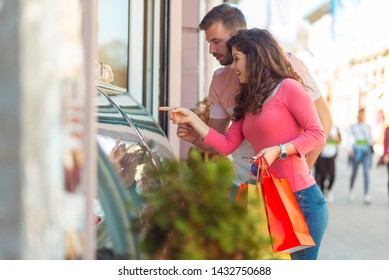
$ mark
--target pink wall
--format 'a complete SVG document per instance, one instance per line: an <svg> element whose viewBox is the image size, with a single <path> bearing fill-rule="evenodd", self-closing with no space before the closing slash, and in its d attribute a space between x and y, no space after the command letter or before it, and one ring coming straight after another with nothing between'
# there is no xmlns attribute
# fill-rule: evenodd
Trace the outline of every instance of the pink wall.
<svg viewBox="0 0 389 280"><path fill-rule="evenodd" d="M182 69L181 76L182 80L181 87L181 99L182 105L189 108L193 108L198 101L199 83L199 31L198 27L199 21L199 0L194 1L182 1ZM188 150L192 145L182 141L180 143L180 158L186 158Z"/></svg>

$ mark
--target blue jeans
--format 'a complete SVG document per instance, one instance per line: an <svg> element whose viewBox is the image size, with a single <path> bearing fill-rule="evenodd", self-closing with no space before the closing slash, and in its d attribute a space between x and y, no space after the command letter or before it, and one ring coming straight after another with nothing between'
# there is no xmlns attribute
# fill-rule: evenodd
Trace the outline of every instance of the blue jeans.
<svg viewBox="0 0 389 280"><path fill-rule="evenodd" d="M294 194L305 219L310 233L317 246L304 249L290 254L293 260L316 260L318 256L319 249L325 232L328 224L329 215L327 203L325 198L321 190L317 184L315 184L310 187L301 191L294 192ZM229 196L231 200L235 200L239 187L235 185L230 188ZM252 183L256 183L253 180Z"/></svg>
<svg viewBox="0 0 389 280"><path fill-rule="evenodd" d="M321 243L328 224L329 215L328 208L325 197L317 184L315 184L308 188L294 193L301 210L305 218L311 235L316 244L316 246L305 249L292 253L291 254L292 260L315 260L317 259Z"/></svg>
<svg viewBox="0 0 389 280"><path fill-rule="evenodd" d="M240 188L240 186L238 186L234 184L233 184L230 189L229 194L229 199L233 201L235 201Z"/></svg>
<svg viewBox="0 0 389 280"><path fill-rule="evenodd" d="M363 175L364 181L363 179L364 187L364 193L365 195L369 193L369 169L372 163L372 158L371 151L368 149L363 149L357 148L355 149L354 150L354 157L352 161L352 172L350 180L350 191L353 189L357 173L358 173L358 169L360 164L362 164L363 168Z"/></svg>

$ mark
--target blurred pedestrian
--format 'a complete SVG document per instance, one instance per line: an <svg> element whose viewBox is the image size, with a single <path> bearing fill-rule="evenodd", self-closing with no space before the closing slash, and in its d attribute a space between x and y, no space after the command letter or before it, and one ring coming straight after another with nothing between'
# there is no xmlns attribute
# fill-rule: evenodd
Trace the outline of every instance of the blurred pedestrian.
<svg viewBox="0 0 389 280"><path fill-rule="evenodd" d="M336 126L332 126L328 137L326 143L317 160L315 164L314 172L316 181L319 185L324 195L326 196L329 203L334 203L334 196L332 190L333 185L335 180L336 171L335 160L337 156L339 143L341 142L341 135L339 130Z"/></svg>
<svg viewBox="0 0 389 280"><path fill-rule="evenodd" d="M388 196L389 194L389 126L387 126L384 133L383 148L383 154L380 159L378 163L378 165L386 165L388 172L388 185L387 183L388 191Z"/></svg>
<svg viewBox="0 0 389 280"><path fill-rule="evenodd" d="M349 153L349 157L351 161L352 167L352 171L350 179L349 192L349 198L350 202L354 201L355 197L354 183L357 175L359 166L362 164L363 168L363 177L364 195L363 200L365 204L371 204L371 197L369 191L369 170L371 166L372 162L372 151L371 147L373 143L373 139L370 125L366 123L366 118L365 109L361 108L358 112L357 123L352 125L349 130L349 143L348 147Z"/></svg>

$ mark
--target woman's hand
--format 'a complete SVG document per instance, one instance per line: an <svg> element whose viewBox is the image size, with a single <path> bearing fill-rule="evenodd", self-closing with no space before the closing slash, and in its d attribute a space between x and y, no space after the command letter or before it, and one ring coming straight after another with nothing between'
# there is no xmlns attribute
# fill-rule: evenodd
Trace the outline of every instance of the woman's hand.
<svg viewBox="0 0 389 280"><path fill-rule="evenodd" d="M277 159L280 153L280 147L278 146L273 146L261 150L258 154L253 157L253 161L252 159L251 162L255 162L256 160L262 156L264 157L267 162L269 166Z"/></svg>
<svg viewBox="0 0 389 280"><path fill-rule="evenodd" d="M198 117L194 112L189 109L182 107L172 108L174 107L159 107L160 112L161 111L168 111L169 113L169 119L175 124L185 123L192 124Z"/></svg>
<svg viewBox="0 0 389 280"><path fill-rule="evenodd" d="M161 111L168 111L169 113L169 118L172 122L174 124L183 124L185 123L189 125L199 134L201 138L203 138L209 133L209 129L208 125L203 122L197 114L189 109L182 107L172 108L174 107L159 107L160 112Z"/></svg>

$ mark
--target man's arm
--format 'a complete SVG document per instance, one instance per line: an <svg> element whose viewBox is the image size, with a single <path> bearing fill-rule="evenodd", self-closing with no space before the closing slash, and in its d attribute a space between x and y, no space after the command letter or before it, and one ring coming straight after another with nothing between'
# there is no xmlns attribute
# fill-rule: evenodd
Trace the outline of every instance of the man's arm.
<svg viewBox="0 0 389 280"><path fill-rule="evenodd" d="M217 131L224 134L226 133L230 123L230 119L229 118L221 119L216 119L210 118L208 122L208 126L211 127Z"/></svg>
<svg viewBox="0 0 389 280"><path fill-rule="evenodd" d="M328 137L330 130L332 126L332 118L328 107L325 101L322 96L316 100L314 101L317 112L324 130L326 135L326 137ZM316 160L320 154L322 148L318 148L310 152L306 155L307 163L310 170L311 170L314 165Z"/></svg>

